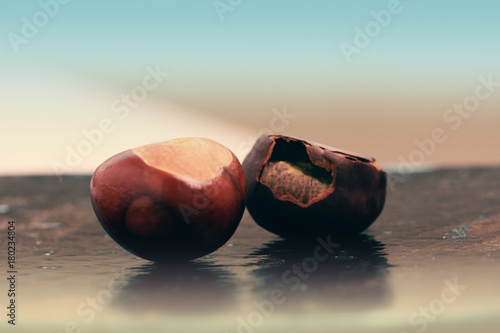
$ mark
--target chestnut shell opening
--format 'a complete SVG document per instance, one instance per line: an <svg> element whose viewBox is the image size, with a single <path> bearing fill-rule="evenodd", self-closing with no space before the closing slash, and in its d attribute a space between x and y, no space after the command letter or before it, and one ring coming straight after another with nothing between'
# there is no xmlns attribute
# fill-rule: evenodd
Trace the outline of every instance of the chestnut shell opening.
<svg viewBox="0 0 500 333"><path fill-rule="evenodd" d="M296 141L290 141L280 138L276 138L273 146L271 155L267 161L263 164L258 180L272 191L275 197L281 200L285 200L295 202L302 206L308 206L333 192L334 188L334 168L329 171L313 163L309 156L304 142Z"/></svg>

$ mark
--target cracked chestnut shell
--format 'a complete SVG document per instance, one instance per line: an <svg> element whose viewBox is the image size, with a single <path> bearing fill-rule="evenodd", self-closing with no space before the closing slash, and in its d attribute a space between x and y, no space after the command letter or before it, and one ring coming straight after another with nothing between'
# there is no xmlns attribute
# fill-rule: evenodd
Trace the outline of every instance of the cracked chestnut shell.
<svg viewBox="0 0 500 333"><path fill-rule="evenodd" d="M387 175L372 158L364 158L350 152L308 142L300 139L278 135L260 136L242 164L245 174L247 189L247 209L256 223L267 230L283 237L300 238L331 235L333 237L353 236L367 229L381 213L385 202Z"/></svg>
<svg viewBox="0 0 500 333"><path fill-rule="evenodd" d="M114 240L128 251L143 258L156 261L193 259L211 253L227 242L237 228L245 208L246 190L243 170L237 158L229 149L210 139L198 138L181 138L127 150L112 157L99 166L95 171L90 184L90 195L94 210L103 227Z"/></svg>

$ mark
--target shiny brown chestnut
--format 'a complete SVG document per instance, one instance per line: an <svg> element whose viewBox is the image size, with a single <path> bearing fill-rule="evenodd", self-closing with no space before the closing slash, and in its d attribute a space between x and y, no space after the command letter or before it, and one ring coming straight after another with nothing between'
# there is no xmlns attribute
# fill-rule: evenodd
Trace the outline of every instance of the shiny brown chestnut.
<svg viewBox="0 0 500 333"><path fill-rule="evenodd" d="M256 223L267 230L283 237L300 238L320 236L344 237L356 235L368 228L381 213L385 201L387 176L374 159L361 157L353 153L290 137L278 135L264 135L259 138L248 155L242 163L245 175L247 188L247 209Z"/></svg>
<svg viewBox="0 0 500 333"><path fill-rule="evenodd" d="M156 261L193 259L211 253L227 242L237 228L245 209L246 189L242 167L236 156L227 148L212 140L203 138L180 138L173 140L152 144L125 151L112 157L99 166L95 171L90 184L90 192L93 208L103 227L114 240L128 251L143 258Z"/></svg>

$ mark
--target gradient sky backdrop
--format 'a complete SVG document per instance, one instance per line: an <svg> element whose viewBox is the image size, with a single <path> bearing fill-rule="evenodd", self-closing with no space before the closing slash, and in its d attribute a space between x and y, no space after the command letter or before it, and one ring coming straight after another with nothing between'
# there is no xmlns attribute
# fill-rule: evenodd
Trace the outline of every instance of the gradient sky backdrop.
<svg viewBox="0 0 500 333"><path fill-rule="evenodd" d="M474 93L479 77L491 75L500 83L500 3L493 1L450 1L400 0L400 13L392 15L390 21L349 64L340 49L341 42L353 44L356 26L363 30L374 18L370 12L386 10L390 1L286 1L244 0L220 19L211 1L72 1L59 7L58 11L16 54L9 40L9 33L22 34L24 16L33 23L33 15L42 10L41 4L53 1L5 1L0 4L0 61L2 98L1 155L0 174L25 173L51 173L54 160L64 163L68 147L75 147L84 137L81 131L95 128L104 117L111 118L116 126L71 172L90 172L105 159L122 150L148 143L183 136L207 136L215 139L244 156L241 146L270 124L275 109L285 109L295 116L282 132L373 156L385 165L399 164L401 156L407 158L416 148L415 141L429 138L434 128L444 128L449 136L424 162L445 165L500 164L500 86L455 132L442 119L445 110ZM124 121L111 112L111 101L142 82L146 66L159 67L170 74Z"/></svg>

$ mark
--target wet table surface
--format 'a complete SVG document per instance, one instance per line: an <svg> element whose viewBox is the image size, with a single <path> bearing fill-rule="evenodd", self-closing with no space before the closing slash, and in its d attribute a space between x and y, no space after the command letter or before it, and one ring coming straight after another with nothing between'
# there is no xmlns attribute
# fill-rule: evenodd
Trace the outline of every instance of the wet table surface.
<svg viewBox="0 0 500 333"><path fill-rule="evenodd" d="M7 254L7 221L16 221L17 261L16 326L7 324L8 317L2 314L1 331L40 332L303 332L497 332L500 325L500 168L475 168L471 169L443 169L403 175L391 174L385 208L379 219L361 236L350 240L321 239L310 242L286 241L258 227L246 212L236 233L227 244L209 256L181 264L159 266L129 254L108 237L96 219L89 200L89 176L67 176L60 181L54 177L0 177L0 248ZM8 280L2 277L0 301L4 310L8 302ZM3 274L7 276L7 255L1 264Z"/></svg>

